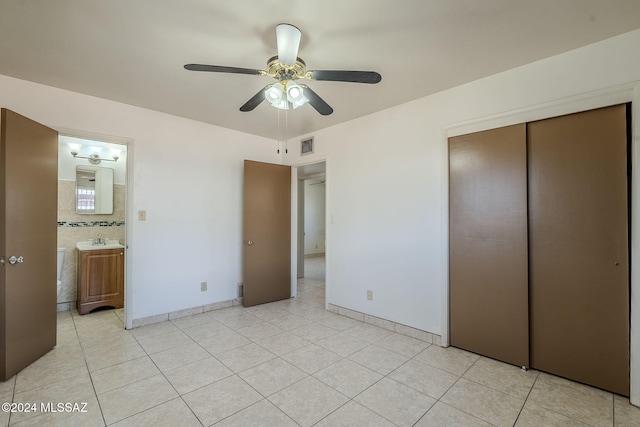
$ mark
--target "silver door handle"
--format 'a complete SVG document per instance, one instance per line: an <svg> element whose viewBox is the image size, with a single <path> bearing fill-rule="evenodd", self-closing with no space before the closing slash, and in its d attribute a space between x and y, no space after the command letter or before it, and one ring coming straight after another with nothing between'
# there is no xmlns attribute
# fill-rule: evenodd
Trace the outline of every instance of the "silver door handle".
<svg viewBox="0 0 640 427"><path fill-rule="evenodd" d="M247 245L252 246L254 242L252 240L248 240L247 243Z"/></svg>
<svg viewBox="0 0 640 427"><path fill-rule="evenodd" d="M17 263L23 263L24 261L24 257L22 256L17 257L13 256L12 255L9 259L9 263L12 265L16 264Z"/></svg>

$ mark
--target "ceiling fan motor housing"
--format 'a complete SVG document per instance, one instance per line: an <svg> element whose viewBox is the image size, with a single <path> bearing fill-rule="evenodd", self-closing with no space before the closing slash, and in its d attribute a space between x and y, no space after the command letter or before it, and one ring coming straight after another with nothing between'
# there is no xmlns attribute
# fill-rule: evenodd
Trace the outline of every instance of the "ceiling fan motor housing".
<svg viewBox="0 0 640 427"><path fill-rule="evenodd" d="M306 64L302 59L298 57L295 64L291 66L284 65L279 61L278 56L274 56L267 61L267 68L266 75L274 78L279 81L294 80L301 78L307 78Z"/></svg>

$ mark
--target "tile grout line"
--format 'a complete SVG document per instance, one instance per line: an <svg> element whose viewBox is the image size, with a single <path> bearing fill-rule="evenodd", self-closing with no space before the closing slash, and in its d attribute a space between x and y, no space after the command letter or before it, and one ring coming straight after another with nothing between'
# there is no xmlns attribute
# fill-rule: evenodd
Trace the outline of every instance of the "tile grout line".
<svg viewBox="0 0 640 427"><path fill-rule="evenodd" d="M232 373L232 374L196 389L189 392L190 393L200 390L211 385L229 378L235 376L244 383L255 391L263 398L258 401L246 407L242 408L235 412L217 421L216 423L233 416L242 411L258 403L263 400L267 400L269 403L273 404L268 398L268 396L265 396L256 389L252 385L248 383L240 376L240 372L235 371L212 353L205 348L197 341L187 334L194 342L208 354L213 358L220 363ZM246 336L239 334L242 336L250 340L250 342L246 344L240 346L233 349L229 349L228 351L233 351L233 350L247 346L251 344L254 344L262 348L271 353L270 351ZM192 409L183 398L184 395L182 395L176 390L179 396L198 420L202 425L203 423L201 419L194 413ZM259 366L280 357L280 356L274 354L276 357L263 362L255 366L245 369L246 370ZM276 408L286 416L291 419L291 417L279 408L274 405ZM271 323L254 315L249 313L259 319L264 323L271 324ZM232 328L228 328L233 332L238 333L237 331ZM176 325L183 333L184 331L183 329ZM290 386L302 380L302 379L289 385ZM164 374L158 366L159 370ZM216 319L211 319L214 321ZM206 322L202 324L209 323ZM226 328L227 326L223 324ZM282 332L287 332L283 330ZM245 327L239 328L241 329ZM292 421L296 421L292 419Z"/></svg>
<svg viewBox="0 0 640 427"><path fill-rule="evenodd" d="M311 378L329 387L336 392L344 396L347 400L346 402L326 415L315 423L319 422L341 408L345 405L353 400L353 399L336 389L332 387L315 377L314 375L324 369L342 360L346 359L346 357L332 351L312 341L308 341L308 344L300 348L310 347L308 346L314 345L318 346L341 357L337 360L329 365L318 370L312 373L308 373L304 370L305 377L290 384L286 387L273 393L269 396L265 396L256 389L250 384L245 381L240 374L242 372L234 372L231 368L227 366L234 374L246 384L253 389L262 396L264 400L268 401L269 403L273 405L281 412L286 416L291 419L298 424L295 420L294 420L287 414L274 404L269 398L271 396L281 391L306 379ZM275 354L275 358L261 363L255 366L245 369L245 371L267 363L275 359L279 359L288 364L292 364L286 360L282 358L282 356L299 350L300 349L295 349L281 355ZM335 331L335 333L329 336L338 335L344 331L337 330L329 326L324 324L320 321L315 321L316 323L311 324L319 324ZM264 324L272 325L277 327L277 325L273 325L271 321L277 318L265 319L261 317L257 316ZM279 334L286 333L290 333L298 338L302 339L306 341L305 339L294 333L290 330L286 330L282 328L278 328L283 330ZM272 351L263 346L259 343L247 337L244 337L250 339L251 343L255 344L260 347L267 351L271 352ZM235 413L230 415L224 418L227 418L247 408L243 408ZM287 315L291 314L295 314L285 309L288 313ZM306 319L312 322L315 322L310 319ZM299 369L301 368L291 365ZM224 364L221 360L220 362ZM286 316L284 315L279 317ZM328 337L324 337L323 339ZM372 343L368 345L372 345Z"/></svg>
<svg viewBox="0 0 640 427"><path fill-rule="evenodd" d="M210 386L210 385L228 378L235 376L241 381L252 389L262 397L259 401L255 402L248 406L240 409L233 413L217 421L216 423L233 416L262 401L265 400L275 407L277 410L297 424L299 424L283 411L270 400L268 397L281 391L280 389L268 396L263 395L262 393L246 381L240 374L242 372L260 366L276 359L280 359L286 363L290 363L284 359L282 359L280 355L275 354L252 339L239 333L237 329L231 328L232 332L237 333L250 341L249 343L248 343L226 351L232 351L239 348L245 347L249 345L254 344L275 356L275 357L251 367L247 368L242 371L237 372L209 351L201 346L199 342L194 340L204 351L228 369L233 374L222 379L213 382L191 392ZM278 327L269 321L251 313L249 314L259 319L261 323L252 326L266 324ZM313 376L303 371L306 376L286 386L289 387L307 378ZM289 332L281 328L278 329L282 329L278 334ZM239 329L243 329L252 325L241 327ZM309 343L307 346L311 345L313 343Z"/></svg>
<svg viewBox="0 0 640 427"><path fill-rule="evenodd" d="M84 347L81 341L78 331L75 317L71 311L71 319L73 323L76 335L85 363L93 391L103 422L105 426L107 425L105 416L101 406L100 401L98 397L94 382L93 377L89 368Z"/></svg>
<svg viewBox="0 0 640 427"><path fill-rule="evenodd" d="M531 386L523 403L513 424L515 427L515 425L520 417L528 400L539 377L539 370Z"/></svg>
<svg viewBox="0 0 640 427"><path fill-rule="evenodd" d="M538 405L537 403L531 402L533 404L542 408L547 411L557 414L563 417L568 418L572 420L592 427L597 427L596 425L586 421L582 421L575 418L565 413L558 412L557 410L548 408L546 406ZM538 381L539 375L538 375L535 380L528 395L526 401L525 399L525 404L526 404L532 391L535 384ZM613 422L613 417L612 420L612 425L616 425ZM541 372L540 370L539 373Z"/></svg>
<svg viewBox="0 0 640 427"><path fill-rule="evenodd" d="M167 377L144 347L140 343L135 335L132 334L133 337L140 346L146 355L167 382L176 393L177 397L164 402L159 403L149 408L147 408L137 413L133 414L128 417L124 418L125 419L133 417L154 408L158 407L176 399L180 399L194 416L203 427L205 425L200 418L194 413L192 408L186 402L183 397ZM185 333L194 343L195 341L189 335ZM181 328L180 328L174 324L180 331L184 333ZM155 336L163 335L164 334L159 334ZM116 422L123 421L120 420Z"/></svg>
<svg viewBox="0 0 640 427"><path fill-rule="evenodd" d="M141 411L116 421L114 424L136 416L152 409L163 405L174 400L179 399L184 403L191 413L193 413L193 411L189 405L182 399L182 395L176 389L171 382L153 359L149 353L142 345L138 339L134 334L130 334L133 338L145 354L145 355L158 371L176 393L177 397L168 400L146 408ZM119 364L126 363L132 360L142 359L142 356L137 358L128 360ZM157 374L153 375L136 381L137 382L151 378ZM204 425L195 413L193 414L201 425ZM110 391L118 390L118 389L126 387L131 384L128 384ZM158 334L148 338L152 338L157 336L166 335L164 334ZM178 347L178 346L165 349L168 350ZM184 334L186 335L191 339L190 335ZM184 333L180 328L177 329ZM160 353L162 350L155 353ZM117 364L111 366L117 366ZM167 332L168 334L172 332Z"/></svg>
<svg viewBox="0 0 640 427"><path fill-rule="evenodd" d="M14 382L12 390L11 401L12 403L16 403L15 400L16 390L17 382L17 378L19 373L15 374ZM7 421L7 426L10 426L11 424L11 420L12 414L13 413L9 412L9 417Z"/></svg>
<svg viewBox="0 0 640 427"><path fill-rule="evenodd" d="M445 402L441 400L464 376L482 357L478 357L463 373L459 375L457 380L444 392L442 394L437 400L432 407L436 405L439 401L443 404L451 407L477 419L487 423L491 425L495 425L493 423L468 412L462 409L456 407ZM430 411L427 411L423 416L427 414ZM469 380L465 378L465 380L471 381ZM434 367L436 366L428 365Z"/></svg>

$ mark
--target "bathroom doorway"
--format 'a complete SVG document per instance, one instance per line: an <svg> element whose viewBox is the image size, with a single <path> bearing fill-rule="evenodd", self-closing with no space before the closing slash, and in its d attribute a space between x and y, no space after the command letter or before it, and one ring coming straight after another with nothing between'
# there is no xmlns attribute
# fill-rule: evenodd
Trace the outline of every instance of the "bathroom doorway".
<svg viewBox="0 0 640 427"><path fill-rule="evenodd" d="M58 225L57 234L59 251L64 254L59 277L60 285L57 300L57 311L75 310L78 298L77 285L77 263L76 248L79 242L91 242L99 240L113 244L118 243L126 246L127 156L127 141L114 141L114 138L87 138L61 131L58 141ZM112 179L101 180L102 187L112 190L111 194L98 188L89 188L97 179L82 175L84 170L103 172ZM124 307L116 307L116 313L124 323ZM99 209L99 202L102 197L106 197L106 209ZM85 199L94 197L90 202Z"/></svg>

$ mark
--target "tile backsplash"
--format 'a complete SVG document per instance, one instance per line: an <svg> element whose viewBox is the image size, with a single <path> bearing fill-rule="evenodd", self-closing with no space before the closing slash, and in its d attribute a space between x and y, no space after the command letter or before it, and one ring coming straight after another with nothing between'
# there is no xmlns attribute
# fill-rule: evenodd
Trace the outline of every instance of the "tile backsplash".
<svg viewBox="0 0 640 427"><path fill-rule="evenodd" d="M76 185L75 181L58 180L58 248L65 248L65 257L61 277L62 287L60 296L58 300L58 312L75 307L77 297L76 274L76 242L94 239L98 233L102 233L103 237L124 243L125 235L125 185L114 184L114 212L110 215L77 214L75 210L75 191Z"/></svg>

